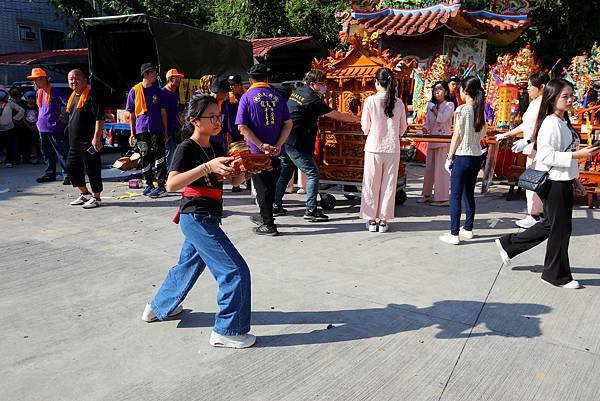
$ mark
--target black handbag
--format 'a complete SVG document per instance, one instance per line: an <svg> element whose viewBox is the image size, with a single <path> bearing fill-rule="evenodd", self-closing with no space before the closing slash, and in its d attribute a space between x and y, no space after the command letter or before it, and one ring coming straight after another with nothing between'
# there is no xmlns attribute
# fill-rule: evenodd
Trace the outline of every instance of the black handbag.
<svg viewBox="0 0 600 401"><path fill-rule="evenodd" d="M519 177L517 183L518 187L537 193L539 195L545 195L547 188L549 172L553 167L552 167L547 171L541 171L530 167L525 170ZM574 142L574 139L565 150L565 152L571 147Z"/></svg>
<svg viewBox="0 0 600 401"><path fill-rule="evenodd" d="M533 168L528 168L519 176L517 185L521 188L537 193L539 195L544 194L546 190L549 173L549 171L544 171L536 170Z"/></svg>

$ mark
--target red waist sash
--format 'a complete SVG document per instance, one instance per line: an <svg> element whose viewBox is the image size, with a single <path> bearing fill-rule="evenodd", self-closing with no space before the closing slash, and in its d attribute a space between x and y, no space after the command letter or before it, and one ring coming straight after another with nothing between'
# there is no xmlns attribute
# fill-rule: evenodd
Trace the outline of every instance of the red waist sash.
<svg viewBox="0 0 600 401"><path fill-rule="evenodd" d="M185 186L181 197L203 197L218 201L222 200L223 191L222 189L201 187ZM175 224L179 224L180 216L180 211L178 211L172 220Z"/></svg>

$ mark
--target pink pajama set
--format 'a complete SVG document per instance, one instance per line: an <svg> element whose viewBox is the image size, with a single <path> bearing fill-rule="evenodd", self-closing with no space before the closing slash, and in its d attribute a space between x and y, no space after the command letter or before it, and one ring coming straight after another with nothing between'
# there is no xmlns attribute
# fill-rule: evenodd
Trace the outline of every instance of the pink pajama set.
<svg viewBox="0 0 600 401"><path fill-rule="evenodd" d="M405 108L403 102L397 98L393 112L393 117L389 118L384 114L386 92L379 92L365 99L361 120L361 126L364 133L367 137L365 146L364 167L361 200L360 217L367 220L382 220L387 222L394 217L398 170L400 159L400 137L406 131L407 127Z"/></svg>
<svg viewBox="0 0 600 401"><path fill-rule="evenodd" d="M433 201L438 202L449 201L450 176L445 169L445 163L449 149L449 143L439 143L429 142L426 159L426 166L422 194L423 197L431 197L433 191ZM433 135L445 135L452 136L452 125L454 110L454 103L445 101L439 105L437 118L430 108L426 115L426 120L423 128L428 130ZM429 107L433 105L429 103Z"/></svg>

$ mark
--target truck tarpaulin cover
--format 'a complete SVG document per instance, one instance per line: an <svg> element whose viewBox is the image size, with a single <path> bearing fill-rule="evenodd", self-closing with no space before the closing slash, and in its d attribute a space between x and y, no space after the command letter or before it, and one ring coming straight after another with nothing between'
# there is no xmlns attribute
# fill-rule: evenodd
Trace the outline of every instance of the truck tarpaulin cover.
<svg viewBox="0 0 600 401"><path fill-rule="evenodd" d="M120 92L128 89L141 80L139 66L148 61L157 64L163 77L168 69L175 68L190 78L199 78L207 74L222 76L236 74L246 77L246 71L253 63L252 48L250 42L206 31L183 24L167 23L143 14L82 19L81 23L88 43L90 72L94 82L104 84L113 91Z"/></svg>

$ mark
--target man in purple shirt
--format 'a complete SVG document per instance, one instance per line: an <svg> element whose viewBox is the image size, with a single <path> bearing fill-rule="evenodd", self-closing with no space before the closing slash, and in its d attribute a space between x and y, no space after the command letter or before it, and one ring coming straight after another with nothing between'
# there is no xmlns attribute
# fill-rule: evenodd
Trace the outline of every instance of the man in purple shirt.
<svg viewBox="0 0 600 401"><path fill-rule="evenodd" d="M68 145L65 134L64 113L68 98L65 94L58 89L51 86L49 82L47 73L41 68L33 68L31 75L26 78L33 81L37 89L36 100L38 107L38 119L36 123L40 136L42 151L47 167L44 175L35 180L40 183L55 181L57 173L56 170L56 165L57 161L62 169L62 174L64 179L63 185L71 185L70 179L66 171L66 162L68 150Z"/></svg>
<svg viewBox="0 0 600 401"><path fill-rule="evenodd" d="M273 169L252 175L253 184L256 190L260 212L260 216L252 216L251 220L259 226L254 229L255 234L274 236L278 235L277 227L274 223L273 210L276 183L279 176L280 167L278 157L282 147L289 135L292 128L292 122L285 98L268 84L269 68L262 64L255 64L248 71L251 85L247 92L240 99L236 120L240 132L249 146L251 153L257 154L264 153L271 156Z"/></svg>
<svg viewBox="0 0 600 401"><path fill-rule="evenodd" d="M168 139L166 145L166 153L167 169L170 165L172 156L180 140L178 133L181 128L181 115L183 108L180 104L179 91L180 81L184 78L183 74L179 73L177 69L169 69L166 74L167 84L162 88L164 105L167 113L168 125Z"/></svg>
<svg viewBox="0 0 600 401"><path fill-rule="evenodd" d="M137 143L141 156L142 173L147 185L142 194L155 198L162 197L168 195L165 188L167 169L165 155L165 145L168 139L168 118L163 99L163 94L157 83L158 69L150 63L143 63L140 68L142 81L134 86L128 93L126 109L131 115L130 124L131 133L129 142L132 147ZM155 168L158 186L155 188L153 183L155 176Z"/></svg>

